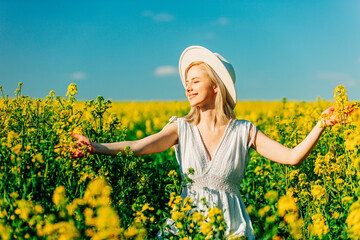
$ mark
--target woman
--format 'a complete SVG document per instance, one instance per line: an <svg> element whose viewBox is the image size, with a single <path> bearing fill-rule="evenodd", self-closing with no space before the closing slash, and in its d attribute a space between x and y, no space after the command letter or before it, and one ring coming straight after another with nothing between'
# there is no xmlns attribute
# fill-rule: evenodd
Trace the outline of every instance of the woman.
<svg viewBox="0 0 360 240"><path fill-rule="evenodd" d="M77 140L77 150L72 156L77 157L82 156L81 147L86 145L91 153L116 155L120 152L124 152L124 147L129 145L135 156L151 154L167 150L171 145L175 147L177 159L183 176L192 167L195 172L191 175L192 183L183 189L182 198L187 196L193 199L197 207L201 208L200 199L205 197L211 207L217 206L224 212L224 219L227 225L227 234L234 236L244 236L254 240L252 225L239 191L239 187L249 161L249 149L253 148L263 156L278 163L289 165L299 165L304 161L316 144L325 126L331 126L338 122L333 115L334 107L330 108L324 111L330 118L319 121L306 138L298 145L292 149L286 147L268 137L250 122L236 119L233 110L236 104L235 74L231 64L220 55L200 46L191 46L183 52L180 59L179 68L181 77L191 109L188 115L168 124L160 132L137 141L128 141L113 143L94 143L82 135L72 134Z"/></svg>

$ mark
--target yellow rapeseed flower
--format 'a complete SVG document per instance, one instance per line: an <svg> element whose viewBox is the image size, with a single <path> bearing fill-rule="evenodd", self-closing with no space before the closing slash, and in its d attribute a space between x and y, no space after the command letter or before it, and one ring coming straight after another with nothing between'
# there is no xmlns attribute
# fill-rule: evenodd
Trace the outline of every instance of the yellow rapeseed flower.
<svg viewBox="0 0 360 240"><path fill-rule="evenodd" d="M185 219L185 214L186 213L182 212L175 211L171 216L171 218L175 221L181 221L184 217Z"/></svg>
<svg viewBox="0 0 360 240"><path fill-rule="evenodd" d="M65 188L64 186L60 186L56 188L53 194L53 200L54 204L58 207L64 205L66 203L65 194Z"/></svg>
<svg viewBox="0 0 360 240"><path fill-rule="evenodd" d="M346 220L346 224L347 224L349 230L349 234L352 239L360 239L360 200L354 202L349 209L349 214Z"/></svg>
<svg viewBox="0 0 360 240"><path fill-rule="evenodd" d="M16 132L12 131L10 131L7 135L7 147L9 148L13 145L19 140L18 138L18 134Z"/></svg>
<svg viewBox="0 0 360 240"><path fill-rule="evenodd" d="M351 201L352 201L353 197L350 196L346 196L342 198L341 201L343 203L347 203Z"/></svg>
<svg viewBox="0 0 360 240"><path fill-rule="evenodd" d="M193 213L192 218L193 221L203 221L205 219L204 215L199 212L197 212L197 211Z"/></svg>
<svg viewBox="0 0 360 240"><path fill-rule="evenodd" d="M145 206L142 207L142 211L144 211L148 210L153 211L154 209L152 206L151 208L149 203L147 203L143 205Z"/></svg>
<svg viewBox="0 0 360 240"><path fill-rule="evenodd" d="M314 199L316 200L320 200L324 197L325 193L326 193L324 188L320 185L315 185L311 187L311 193Z"/></svg>
<svg viewBox="0 0 360 240"><path fill-rule="evenodd" d="M35 213L40 214L44 213L43 212L43 207L41 205L37 204L38 205L35 205L34 209Z"/></svg>
<svg viewBox="0 0 360 240"><path fill-rule="evenodd" d="M178 222L176 225L176 226L178 229L182 229L183 227L183 226L181 222Z"/></svg>
<svg viewBox="0 0 360 240"><path fill-rule="evenodd" d="M278 199L278 192L273 190L268 191L265 195L265 200L266 198L269 202L271 204L275 203Z"/></svg>
<svg viewBox="0 0 360 240"><path fill-rule="evenodd" d="M134 237L138 234L138 229L133 226L131 226L127 229L126 230L124 234L127 239L130 239Z"/></svg>
<svg viewBox="0 0 360 240"><path fill-rule="evenodd" d="M2 225L4 224L0 223L0 238L4 240L9 240L11 235L13 231L11 227L7 225Z"/></svg>
<svg viewBox="0 0 360 240"><path fill-rule="evenodd" d="M279 215L283 217L287 212L297 212L298 210L298 208L293 198L287 195L285 195L281 197L278 202L278 209Z"/></svg>
<svg viewBox="0 0 360 240"><path fill-rule="evenodd" d="M71 83L68 87L67 91L66 96L73 96L77 94L77 87L75 83Z"/></svg>
<svg viewBox="0 0 360 240"><path fill-rule="evenodd" d="M211 224L207 222L203 222L200 227L201 227L201 233L205 235L205 236L209 236L213 233Z"/></svg>
<svg viewBox="0 0 360 240"><path fill-rule="evenodd" d="M171 170L168 174L169 177L173 177L171 176L177 177L177 172L175 170Z"/></svg>
<svg viewBox="0 0 360 240"><path fill-rule="evenodd" d="M320 214L316 214L312 216L313 224L311 231L312 233L313 234L321 238L323 237L323 235L327 234L329 230L329 228L325 223L325 218Z"/></svg>

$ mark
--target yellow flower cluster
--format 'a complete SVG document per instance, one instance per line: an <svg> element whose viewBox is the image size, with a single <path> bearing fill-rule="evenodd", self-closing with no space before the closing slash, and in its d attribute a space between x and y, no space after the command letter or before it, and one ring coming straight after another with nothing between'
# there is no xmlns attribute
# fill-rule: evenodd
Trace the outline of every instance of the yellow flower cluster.
<svg viewBox="0 0 360 240"><path fill-rule="evenodd" d="M316 204L320 203L318 202L321 201L319 202L324 203L326 202L326 198L325 193L326 195L325 189L320 185L314 185L312 186L311 187L311 193L313 197L315 205Z"/></svg>
<svg viewBox="0 0 360 240"><path fill-rule="evenodd" d="M344 86L340 85L335 88L334 93L334 101L335 101L333 118L340 122L340 124L353 122L352 121L352 117L349 113L359 108L359 102L357 101L349 102L346 94L347 92ZM325 114L325 116L322 116L326 119L329 119L329 116Z"/></svg>
<svg viewBox="0 0 360 240"><path fill-rule="evenodd" d="M299 215L299 211L297 206L293 198L287 195L283 195L279 200L278 205L278 210L279 214L284 220L289 227L290 233L295 239L302 239L303 237L302 230L303 220Z"/></svg>
<svg viewBox="0 0 360 240"><path fill-rule="evenodd" d="M349 214L346 220L347 225L349 229L349 234L352 239L360 239L360 199L352 204L349 210Z"/></svg>
<svg viewBox="0 0 360 240"><path fill-rule="evenodd" d="M311 229L312 234L317 236L321 238L326 234L328 233L329 229L330 228L326 225L324 216L320 214L314 214L312 217L313 222L312 231Z"/></svg>
<svg viewBox="0 0 360 240"><path fill-rule="evenodd" d="M68 87L67 91L66 96L71 97L69 96L73 96L77 94L77 87L75 83L71 83ZM49 95L52 96L55 94L51 92L50 91Z"/></svg>
<svg viewBox="0 0 360 240"><path fill-rule="evenodd" d="M208 208L206 212L199 211L199 209L192 205L193 200L188 197L184 199L180 196L174 192L170 194L170 199L168 205L172 210L170 211L171 215L171 219L173 220L178 232L175 234L181 239L224 239L225 235L226 225L223 219L222 211L216 207L212 208ZM175 237L173 232L168 231L167 236L171 239Z"/></svg>
<svg viewBox="0 0 360 240"><path fill-rule="evenodd" d="M146 224L148 220L151 222L155 221L154 220L154 217L151 213L150 217L145 215L149 215L145 213L148 212L154 211L154 209L152 206L151 208L149 203L145 203L141 209L141 210L136 212L134 215L135 215L134 222L136 223L140 223L144 225Z"/></svg>
<svg viewBox="0 0 360 240"><path fill-rule="evenodd" d="M120 219L117 213L111 206L111 198L110 200L111 187L101 178L90 182L84 194L83 198L73 200L72 202L68 203L65 196L65 190L62 186L55 189L53 197L54 202L59 209L59 217L68 221L60 221L56 222L55 218L48 218L38 224L38 236L45 236L49 239L76 239L81 237L80 232L77 228L75 221L83 217L87 228L84 230L85 236L95 240L98 239L131 239L129 238L143 239L147 231L140 226L142 225L132 226L125 230L120 227ZM143 210L154 210L147 205L144 205Z"/></svg>

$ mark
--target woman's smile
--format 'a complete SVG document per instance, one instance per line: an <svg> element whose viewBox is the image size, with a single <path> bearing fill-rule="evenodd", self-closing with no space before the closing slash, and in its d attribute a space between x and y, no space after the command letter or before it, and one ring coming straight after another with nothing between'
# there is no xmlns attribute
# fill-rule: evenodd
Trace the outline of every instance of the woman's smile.
<svg viewBox="0 0 360 240"><path fill-rule="evenodd" d="M199 94L195 93L190 93L192 94L188 94L188 99L190 100L197 96Z"/></svg>

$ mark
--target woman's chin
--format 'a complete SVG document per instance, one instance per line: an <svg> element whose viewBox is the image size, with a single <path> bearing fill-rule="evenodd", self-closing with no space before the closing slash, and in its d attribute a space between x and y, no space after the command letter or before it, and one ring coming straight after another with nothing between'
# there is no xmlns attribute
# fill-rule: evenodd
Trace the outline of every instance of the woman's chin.
<svg viewBox="0 0 360 240"><path fill-rule="evenodd" d="M195 107L199 106L199 103L195 101L191 101L190 99L189 103L191 107Z"/></svg>
<svg viewBox="0 0 360 240"><path fill-rule="evenodd" d="M203 108L204 106L204 104L200 103L196 102L198 103L191 103L190 101L190 106L193 107Z"/></svg>
<svg viewBox="0 0 360 240"><path fill-rule="evenodd" d="M190 102L190 107L196 107L198 105L194 104L191 104Z"/></svg>

